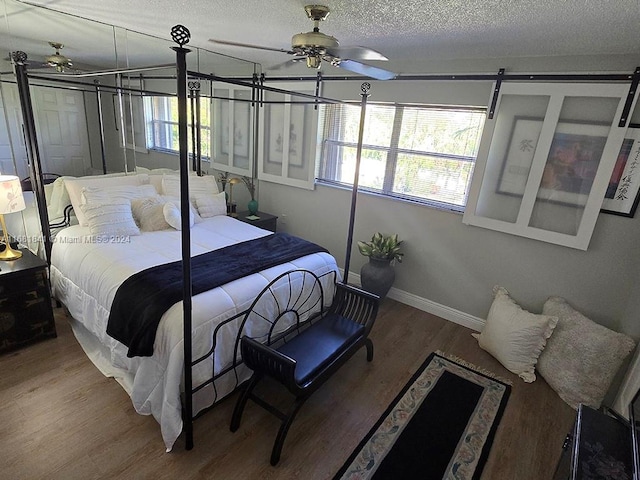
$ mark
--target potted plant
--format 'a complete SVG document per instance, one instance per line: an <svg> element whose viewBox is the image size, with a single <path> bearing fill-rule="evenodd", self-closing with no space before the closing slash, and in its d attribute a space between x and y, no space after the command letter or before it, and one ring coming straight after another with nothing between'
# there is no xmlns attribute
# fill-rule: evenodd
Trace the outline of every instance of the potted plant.
<svg viewBox="0 0 640 480"><path fill-rule="evenodd" d="M358 241L358 249L362 255L369 257L369 262L364 265L361 269L361 284L364 289L377 295L381 298L385 297L392 285L395 279L394 261L402 262L402 258L404 254L400 250L400 245L404 242L399 239L397 234L387 235L377 232L373 236L370 242L366 242Z"/></svg>

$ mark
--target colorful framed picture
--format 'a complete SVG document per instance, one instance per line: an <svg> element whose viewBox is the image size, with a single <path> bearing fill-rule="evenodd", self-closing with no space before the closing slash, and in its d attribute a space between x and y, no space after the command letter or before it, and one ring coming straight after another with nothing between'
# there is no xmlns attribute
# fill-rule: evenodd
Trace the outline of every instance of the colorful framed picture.
<svg viewBox="0 0 640 480"><path fill-rule="evenodd" d="M538 198L552 202L576 206L585 206L607 139L610 126L584 123L559 122L553 138L538 193ZM629 128L622 145L603 202L601 212L633 217L640 198L640 128ZM515 196L523 196L542 126L542 119L530 117L516 117L498 183L497 192Z"/></svg>

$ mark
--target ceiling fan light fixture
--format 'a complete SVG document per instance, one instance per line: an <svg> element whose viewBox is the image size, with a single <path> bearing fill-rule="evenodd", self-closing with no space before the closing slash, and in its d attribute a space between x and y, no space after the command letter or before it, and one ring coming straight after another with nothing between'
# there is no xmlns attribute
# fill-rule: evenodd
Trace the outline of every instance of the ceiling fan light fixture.
<svg viewBox="0 0 640 480"><path fill-rule="evenodd" d="M66 68L72 67L73 65L70 59L59 52L64 46L63 44L55 42L49 42L50 46L55 49L55 53L46 57L45 60L46 64L51 67L56 69L56 71L60 73L64 72Z"/></svg>
<svg viewBox="0 0 640 480"><path fill-rule="evenodd" d="M306 63L308 68L311 68L320 69L322 61L322 56L320 55L310 55L306 57Z"/></svg>

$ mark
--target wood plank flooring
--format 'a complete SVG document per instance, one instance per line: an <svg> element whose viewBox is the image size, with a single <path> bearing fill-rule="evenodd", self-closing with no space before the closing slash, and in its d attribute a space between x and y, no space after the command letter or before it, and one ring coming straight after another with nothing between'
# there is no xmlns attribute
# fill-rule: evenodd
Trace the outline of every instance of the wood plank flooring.
<svg viewBox="0 0 640 480"><path fill-rule="evenodd" d="M63 309L56 309L56 322L59 336L0 357L0 477L14 479L223 479L329 479L334 474L429 353L438 350L461 358L513 381L513 389L482 476L482 480L539 480L551 478L560 455L562 442L572 426L575 414L541 378L531 384L525 384L480 348L468 329L386 298L372 334L375 350L373 363L367 363L364 350L358 353L305 404L292 426L285 443L280 463L275 467L269 466L269 456L279 421L251 401L247 406L240 429L232 435L228 426L236 398L235 394L195 422L195 448L186 452L182 435L171 453L165 453L159 427L155 420L135 413L128 396L116 381L104 377L87 358L71 332ZM265 388L274 390L276 386L266 384Z"/></svg>

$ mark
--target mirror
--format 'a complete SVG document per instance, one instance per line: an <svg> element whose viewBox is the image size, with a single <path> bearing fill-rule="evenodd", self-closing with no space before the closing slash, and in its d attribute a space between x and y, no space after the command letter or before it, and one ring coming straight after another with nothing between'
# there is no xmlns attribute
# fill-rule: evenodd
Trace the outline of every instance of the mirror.
<svg viewBox="0 0 640 480"><path fill-rule="evenodd" d="M629 405L629 417L631 429L632 443L633 473L634 480L640 480L640 389Z"/></svg>

